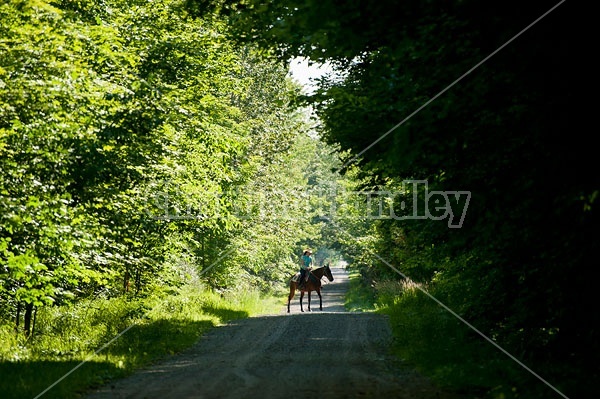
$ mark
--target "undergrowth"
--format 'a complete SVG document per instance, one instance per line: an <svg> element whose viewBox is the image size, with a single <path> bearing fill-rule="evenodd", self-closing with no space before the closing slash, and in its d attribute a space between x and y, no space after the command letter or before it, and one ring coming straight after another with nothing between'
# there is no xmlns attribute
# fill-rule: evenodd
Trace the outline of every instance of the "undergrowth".
<svg viewBox="0 0 600 399"><path fill-rule="evenodd" d="M91 388L103 384L112 379L126 376L137 369L167 356L178 353L190 347L209 329L232 320L272 312L282 306L277 298L266 298L254 292L231 292L222 294L196 287L184 287L170 292L159 292L144 298L128 297L85 300L69 306L40 308L37 313L34 333L27 339L20 333L15 333L13 325L5 324L0 327L0 395L3 399L36 397L65 399L78 397Z"/></svg>
<svg viewBox="0 0 600 399"><path fill-rule="evenodd" d="M552 386L563 392L590 392L592 382L586 382L566 364L526 364L519 359L519 354L511 354L512 358L504 352L501 343L497 347L483 337L486 332L476 331L446 309L422 291L416 284L399 281L386 281L375 284L365 284L359 273L351 274L351 287L346 305L347 309L365 311L371 302L375 311L388 316L393 336L392 353L406 365L417 370L441 388L463 395L468 398L489 399L542 399L563 397L528 370L534 371L538 376L549 376L556 385ZM436 292L429 292L435 298Z"/></svg>

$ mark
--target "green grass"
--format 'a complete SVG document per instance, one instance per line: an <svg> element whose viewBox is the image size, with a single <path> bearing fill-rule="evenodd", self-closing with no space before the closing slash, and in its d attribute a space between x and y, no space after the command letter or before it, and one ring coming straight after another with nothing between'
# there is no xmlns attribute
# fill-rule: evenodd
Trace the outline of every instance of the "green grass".
<svg viewBox="0 0 600 399"><path fill-rule="evenodd" d="M0 326L0 395L3 399L20 398L34 398L83 362L81 366L45 393L42 398L76 398L91 388L130 374L137 369L189 348L209 329L232 320L278 311L282 307L279 298L265 298L258 294L249 292L219 294L194 287L188 287L169 293L163 293L144 298L119 298L85 301L69 307L42 308L38 313L35 334L28 340L14 332L13 327L8 325ZM121 333L120 337L102 351L93 353Z"/></svg>
<svg viewBox="0 0 600 399"><path fill-rule="evenodd" d="M518 363L411 284L397 281L383 281L376 284L366 283L358 272L350 272L350 288L346 298L346 308L350 311L374 311L388 316L394 338L391 352L408 366L414 368L444 389L464 395L469 398L488 399L538 399L561 398L562 396ZM589 393L596 391L593 371L586 372L590 377L582 377L582 371L565 364L525 364L525 366L543 378L562 393L571 397L595 397ZM520 354L510 354L518 359Z"/></svg>
<svg viewBox="0 0 600 399"><path fill-rule="evenodd" d="M395 282L378 286L378 312L389 316L394 338L392 350L395 355L445 389L464 394L469 398L502 399L516 399L520 398L535 399L560 398L559 394L468 326L417 289ZM584 397L573 394L577 392L591 392L591 382L586 382L565 364L528 364L528 368L536 370L536 374L547 376L562 393L572 392L573 397ZM572 383L578 379L589 387ZM517 359L519 354L513 354Z"/></svg>
<svg viewBox="0 0 600 399"><path fill-rule="evenodd" d="M374 311L376 308L376 293L361 276L359 272L350 270L348 275L349 277L349 288L345 298L345 307L347 311L365 312Z"/></svg>

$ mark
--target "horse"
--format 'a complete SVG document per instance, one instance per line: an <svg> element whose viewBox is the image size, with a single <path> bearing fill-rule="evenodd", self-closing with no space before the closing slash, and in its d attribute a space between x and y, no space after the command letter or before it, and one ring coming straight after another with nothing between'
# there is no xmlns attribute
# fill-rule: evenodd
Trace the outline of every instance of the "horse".
<svg viewBox="0 0 600 399"><path fill-rule="evenodd" d="M321 281L322 277L325 275L330 282L334 280L329 263L327 265L312 269L308 274L309 276L302 289L298 288L298 281L300 273L298 273L291 278L289 283L290 291L288 298L287 309L287 313L290 313L290 303L294 296L297 289L301 291L300 300L300 307L302 312L304 312L303 307L303 301L304 293L308 291L308 311L311 311L310 305L311 303L311 291L316 291L319 297L320 303L320 310L322 310Z"/></svg>

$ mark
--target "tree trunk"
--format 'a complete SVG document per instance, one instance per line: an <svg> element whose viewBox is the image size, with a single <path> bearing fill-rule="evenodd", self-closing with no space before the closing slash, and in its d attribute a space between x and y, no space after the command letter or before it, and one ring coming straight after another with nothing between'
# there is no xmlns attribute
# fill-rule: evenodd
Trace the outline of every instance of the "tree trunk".
<svg viewBox="0 0 600 399"><path fill-rule="evenodd" d="M35 333L36 324L37 314L38 307L36 306L34 307L33 316L33 320L31 328L31 335L34 335Z"/></svg>
<svg viewBox="0 0 600 399"><path fill-rule="evenodd" d="M125 292L129 292L130 284L130 275L129 270L126 270L124 277L123 283L123 287Z"/></svg>
<svg viewBox="0 0 600 399"><path fill-rule="evenodd" d="M24 322L24 328L25 336L29 336L31 332L31 325L33 310L33 304L31 303L27 303L25 307Z"/></svg>
<svg viewBox="0 0 600 399"><path fill-rule="evenodd" d="M136 268L135 281L135 293L138 294L141 289L141 268L138 266L137 270Z"/></svg>

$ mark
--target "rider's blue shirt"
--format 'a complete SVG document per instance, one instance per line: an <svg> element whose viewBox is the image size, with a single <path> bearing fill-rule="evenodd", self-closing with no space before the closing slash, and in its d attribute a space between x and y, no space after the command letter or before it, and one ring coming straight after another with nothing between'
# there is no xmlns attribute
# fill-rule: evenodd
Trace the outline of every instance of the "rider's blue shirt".
<svg viewBox="0 0 600 399"><path fill-rule="evenodd" d="M302 263L301 265L303 269L307 269L308 267L312 265L313 261L312 257L311 257L307 255L302 255Z"/></svg>

